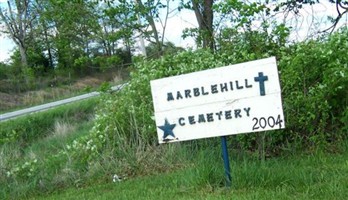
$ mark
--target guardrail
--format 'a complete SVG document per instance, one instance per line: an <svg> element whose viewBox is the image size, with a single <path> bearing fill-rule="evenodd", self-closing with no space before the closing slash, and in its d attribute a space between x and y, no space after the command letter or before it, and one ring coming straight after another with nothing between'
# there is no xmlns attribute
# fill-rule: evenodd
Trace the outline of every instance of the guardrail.
<svg viewBox="0 0 348 200"><path fill-rule="evenodd" d="M58 101L44 104L24 109L7 113L3 114L0 114L0 122L15 118L23 115L30 114L30 113L43 111L62 105L66 104L85 99L100 95L100 93L98 92L92 92L90 93L81 95ZM118 91L122 89L128 83L126 83L111 87L112 92L113 91Z"/></svg>

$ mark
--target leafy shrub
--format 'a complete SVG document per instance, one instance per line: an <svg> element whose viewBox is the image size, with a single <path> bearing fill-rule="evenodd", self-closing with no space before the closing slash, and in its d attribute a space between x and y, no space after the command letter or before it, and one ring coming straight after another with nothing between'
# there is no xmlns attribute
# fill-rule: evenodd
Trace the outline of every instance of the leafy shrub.
<svg viewBox="0 0 348 200"><path fill-rule="evenodd" d="M281 71L281 84L283 89L284 105L289 134L295 134L296 136L291 136L293 140L298 137L306 143L319 144L340 140L346 135L342 129L347 126L346 115L345 117L348 104L348 65L347 67L348 59L346 53L348 49L348 30L342 30L342 32L330 36L328 40L320 41L310 41L297 44L292 47L288 53L283 55L279 62L279 67Z"/></svg>
<svg viewBox="0 0 348 200"><path fill-rule="evenodd" d="M165 147L167 150L159 156L160 150L152 146L157 143L154 120L152 120L153 112L152 101L150 89L150 80L162 77L176 75L214 67L226 65L229 59L228 56L219 56L203 50L194 52L183 52L174 56L166 56L156 60L143 61L136 64L135 69L131 75L132 79L119 93L113 94L103 93L101 102L98 112L96 113L94 126L89 134L75 140L71 144L67 144L66 149L60 152L59 157L67 156L72 159L76 166L81 167L80 171L86 171L86 173L92 173L92 166L104 163L113 169L123 173L132 174L147 173L156 167L160 170L167 170L171 168L169 164L180 158L173 157L174 151L170 151ZM113 160L111 164L107 159ZM174 148L178 150L177 146L172 146ZM146 165L141 168L140 165Z"/></svg>
<svg viewBox="0 0 348 200"><path fill-rule="evenodd" d="M333 35L329 39L304 42L272 51L267 50L252 54L247 50L238 53L226 51L215 54L202 50L183 52L174 56L165 56L157 60L144 61L136 64L128 86L115 96L105 97L103 106L98 111L100 117L96 120L95 129L104 133L116 145L121 141L137 141L141 140L149 144L156 143L156 133L155 124L152 118L153 114L152 100L150 90L150 80L187 73L270 56L274 53L278 55L277 59L279 63L284 109L287 125L287 130L273 132L269 136L271 141L270 145L282 146L294 142L307 145L313 145L326 144L333 141L340 141L345 135L343 130L347 128L347 105L348 97L347 58L346 54L348 47L347 29ZM256 147L258 135L241 135L237 137L242 147Z"/></svg>
<svg viewBox="0 0 348 200"><path fill-rule="evenodd" d="M9 69L10 67L4 63L0 62L0 80L3 79L4 79L8 78L8 74L10 71Z"/></svg>
<svg viewBox="0 0 348 200"><path fill-rule="evenodd" d="M102 105L97 113L95 125L95 131L104 133L112 145L118 146L126 144L137 145L140 141L146 145L157 144L156 129L153 117L154 116L152 99L150 87L150 80L198 71L217 67L253 59L255 57L248 57L236 59L228 54L212 54L211 52L203 50L182 52L173 56L165 56L156 60L140 61L135 64L133 72L131 74L131 79L127 86L115 95L105 96ZM266 55L260 55L259 58L261 58Z"/></svg>

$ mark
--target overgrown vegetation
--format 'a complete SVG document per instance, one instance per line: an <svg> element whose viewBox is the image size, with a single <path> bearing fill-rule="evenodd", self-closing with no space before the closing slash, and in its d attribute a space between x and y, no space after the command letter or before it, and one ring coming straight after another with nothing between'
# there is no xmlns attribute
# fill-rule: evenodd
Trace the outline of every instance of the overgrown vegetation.
<svg viewBox="0 0 348 200"><path fill-rule="evenodd" d="M342 145L347 140L348 118L348 70L346 52L348 48L348 29L343 29L327 38L313 40L282 47L257 51L236 46L238 53L228 48L214 54L207 50L186 51L173 55L150 60L139 60L132 71L130 83L117 94L102 94L93 125L90 121L84 129L77 124L86 119L84 112L90 113L94 103L77 106L72 106L68 109L57 109L46 114L40 113L21 119L1 123L1 175L0 180L2 197L9 198L26 197L43 192L49 192L70 186L79 187L91 184L108 182L115 175L129 177L156 174L160 172L169 172L197 165L205 159L201 154L207 149L218 156L220 150L218 138L157 146L157 142L150 89L150 80L267 57L273 55L277 57L280 72L284 109L287 125L286 129L267 133L239 135L230 137L233 146L237 154L251 153L261 149L262 158L297 153L300 149L310 153L314 150L340 152L345 151ZM202 181L201 187L217 188L223 184L223 178L215 172L216 168L212 166L205 169L197 168L199 175L195 181ZM245 184L252 187L263 182L244 182L237 178L236 184ZM273 178L273 184L279 184L275 179L287 179L284 174ZM260 46L268 41L267 40L254 40ZM64 132L71 132L73 136L66 139ZM309 177L302 180L306 182L314 177ZM192 157L202 158L193 162ZM243 173L250 173L249 169Z"/></svg>
<svg viewBox="0 0 348 200"><path fill-rule="evenodd" d="M293 142L299 142L305 144L305 146L317 145L321 145L325 146L330 145L334 146L347 138L348 124L348 57L344 55L348 47L348 29L344 29L339 33L333 34L329 38L316 41L310 41L294 45L284 52L279 62L279 66L281 71L281 82L283 90L284 104L288 128L285 133L293 136L287 140Z"/></svg>
<svg viewBox="0 0 348 200"><path fill-rule="evenodd" d="M0 197L3 199L10 198L16 198L27 193L34 188L41 189L46 191L52 188L52 183L46 183L47 179L51 180L54 184L56 171L67 164L67 158L57 156L62 149L66 148L66 143L70 143L73 139L86 135L91 127L95 105L99 100L95 98L77 103L60 107L46 112L37 113L0 123L0 176Z"/></svg>
<svg viewBox="0 0 348 200"><path fill-rule="evenodd" d="M296 197L305 199L312 197L344 198L339 192L346 193L347 164L345 158L347 153L348 107L348 28L343 28L332 34L293 44L288 40L291 30L284 24L263 20L257 30L253 26L254 19L259 15L270 16L271 9L262 4L237 1L218 2L210 1L182 1L178 9L191 9L201 21L197 29L187 30L185 37L194 36L198 45L205 49L186 50L164 41L164 30L159 37L155 22L159 17L160 9L169 8L169 1L166 6L160 2L150 1L146 4L139 0L134 2L122 1L117 4L109 1L101 6L97 2L87 1L83 2L23 0L25 8L18 9L22 4L8 5L8 10L17 9L14 13L0 9L1 21L14 23L6 30L17 26L30 28L30 30L17 30L29 35L12 35L18 46L9 64L0 63L0 92L14 93L45 88L56 85L63 87L71 82L71 76L76 77L112 69L123 69L131 64L131 79L125 88L114 94L105 93L99 98L0 123L0 199L12 199L34 197L70 187L80 188L89 185L110 182L114 176L130 178L161 173L170 174L164 179L183 191L198 192L198 197L209 197L224 184L221 162L219 138L206 139L158 146L150 88L150 80L274 56L277 60L280 76L286 125L286 129L271 132L239 135L228 137L233 146L229 150L240 156L232 162L239 168L233 168L234 186L232 194L249 191L245 198L261 198L284 197L275 192L268 196L264 194L274 188L278 191L285 191L287 199L296 191ZM132 32L140 31L145 38L154 41L147 47L148 57L133 56L134 40ZM290 1L275 8L298 12L301 2ZM13 19L25 11L29 13L23 23L34 23L27 26L21 26ZM282 161L283 156L297 155L300 150L306 152L298 155L308 158L300 161L290 156L291 161ZM213 20L213 13L220 15L221 22L227 20L231 26L221 26ZM176 179L176 174L182 172L181 178ZM103 84L101 90L108 88L108 84ZM169 188L169 194L178 192ZM123 44L125 48L119 48L117 44ZM129 186L130 181L119 188ZM190 186L188 190L179 185ZM161 197L168 193L157 193ZM327 152L333 153L332 160ZM317 157L311 158L313 151ZM147 24L138 24L144 20ZM50 31L58 34L49 35ZM336 157L339 164L335 166ZM301 166L309 164L314 167ZM146 27L152 27L150 32Z"/></svg>
<svg viewBox="0 0 348 200"><path fill-rule="evenodd" d="M347 44L348 34L346 29L331 36L326 40L316 40L295 44L287 48L275 49L279 66L281 77L282 93L284 101L284 108L288 128L284 131L278 131L267 135L270 149L281 149L296 144L302 147L309 148L321 145L327 147L333 144L339 143L345 138L348 125L347 115L348 103L348 76L348 60L344 53L348 48ZM236 55L226 50L216 54L201 50L193 52L188 51L170 57L166 57L156 60L141 62L136 65L137 70L131 75L132 79L127 87L115 98L111 96L99 111L100 113L96 119L96 127L98 131L110 136L111 141L115 140L114 136L116 131L118 140L122 139L130 141L141 139L150 145L156 143L155 125L152 119L153 113L152 100L150 92L150 80L231 64L271 56L272 52L257 52L247 49L241 50ZM238 139L238 146L255 149L257 136L241 135ZM264 41L261 41L257 46L262 46Z"/></svg>
<svg viewBox="0 0 348 200"><path fill-rule="evenodd" d="M342 152L342 145L347 140L348 118L348 70L346 53L348 48L348 29L343 29L327 38L313 40L282 47L257 51L236 46L238 53L228 48L214 54L207 50L186 51L173 55L150 60L140 60L135 64L129 84L119 93L102 95L94 121L81 130L77 124L86 119L84 112L90 113L95 103L51 111L47 114L41 113L13 121L1 123L1 195L6 198L28 197L43 192L51 192L57 189L72 186L79 187L91 184L108 182L113 175L130 177L168 172L194 165L205 160L202 155L200 160L192 161L192 157L198 156L207 148L215 154L220 154L219 138L166 145L157 146L156 129L153 119L153 110L149 84L150 80L267 57L275 54L279 66L285 115L286 116L287 129L267 133L239 135L230 137L233 146L237 153L254 152L261 149L261 158L290 154L303 150L311 152L312 150ZM215 188L223 183L221 176L215 174L216 167L204 169L197 168L198 173L204 173L196 180ZM67 129L75 136L68 139L62 139L58 136L52 136L49 130ZM269 40L254 40L260 47ZM40 151L40 145L47 141L49 145ZM249 182L245 185L254 186L255 182ZM254 33L254 38L260 37L258 33ZM244 180L236 180L239 185Z"/></svg>

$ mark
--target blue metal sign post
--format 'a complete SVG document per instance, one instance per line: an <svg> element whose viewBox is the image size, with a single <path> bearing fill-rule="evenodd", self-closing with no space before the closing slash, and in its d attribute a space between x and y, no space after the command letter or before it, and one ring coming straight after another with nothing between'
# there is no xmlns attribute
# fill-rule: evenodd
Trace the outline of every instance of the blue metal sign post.
<svg viewBox="0 0 348 200"><path fill-rule="evenodd" d="M230 166L228 152L227 145L227 141L226 136L221 136L222 151L224 163L225 174L226 176L226 185L227 187L231 187L231 177Z"/></svg>

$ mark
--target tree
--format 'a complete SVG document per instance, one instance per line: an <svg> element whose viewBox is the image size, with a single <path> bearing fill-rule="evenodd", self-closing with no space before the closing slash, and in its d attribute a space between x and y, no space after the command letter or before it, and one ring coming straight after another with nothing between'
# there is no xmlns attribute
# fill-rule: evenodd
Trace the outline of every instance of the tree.
<svg viewBox="0 0 348 200"><path fill-rule="evenodd" d="M181 4L178 8L179 11L184 8L187 9L194 11L198 24L198 28L193 28L185 29L183 35L184 39L185 38L189 36L194 37L196 38L196 42L198 46L209 49L213 51L215 50L214 27L214 9L213 11L214 0L191 0L187 1L181 0Z"/></svg>
<svg viewBox="0 0 348 200"><path fill-rule="evenodd" d="M194 10L197 22L198 22L199 28L199 36L201 39L203 48L208 48L214 51L215 47L214 36L213 31L214 33L213 22L213 16L214 18L213 11L213 4L214 0L192 0L192 9Z"/></svg>
<svg viewBox="0 0 348 200"><path fill-rule="evenodd" d="M348 13L348 1L336 0L337 1L330 0L331 3L335 3L337 14L336 18L333 18L331 21L333 22L332 26L323 31L325 32L331 30L330 32L332 33L335 29L338 23L342 18L342 16Z"/></svg>
<svg viewBox="0 0 348 200"><path fill-rule="evenodd" d="M103 6L100 10L101 15L99 20L102 27L101 31L98 35L99 37L99 41L102 45L103 51L107 56L112 56L116 54L119 48L118 44L123 44L130 57L133 43L134 43L133 34L134 29L137 25L137 18L134 12L133 5L130 3L125 1L125 2L116 5L112 4L106 5L108 6Z"/></svg>
<svg viewBox="0 0 348 200"><path fill-rule="evenodd" d="M306 4L312 5L321 2L318 0L289 0L281 3L276 6L275 11L279 11L281 8L285 12L292 12L295 14L299 14L300 9L302 9L304 5L308 5ZM348 1L346 0L330 0L328 1L334 4L335 4L337 15L336 17L329 17L330 21L331 19L332 24L331 26L321 31L322 32L326 32L330 31L331 34L334 30L335 30L337 25L344 15L348 13Z"/></svg>
<svg viewBox="0 0 348 200"><path fill-rule="evenodd" d="M148 23L151 28L152 33L155 40L155 42L154 42L157 48L158 52L162 52L163 41L160 41L160 40L157 28L154 20L154 16L158 15L158 9L156 9L156 7L157 5L154 5L154 2L156 1L148 1L147 4L149 6L145 7L141 0L136 0L136 6L137 6L139 11L139 15L144 17ZM159 5L162 6L163 6L159 1L158 4Z"/></svg>
<svg viewBox="0 0 348 200"><path fill-rule="evenodd" d="M24 68L28 66L27 56L27 52L28 44L30 41L29 36L30 38L30 32L32 27L32 22L35 18L35 13L33 13L32 5L30 0L11 0L13 1L7 0L7 9L0 9L1 22L5 24L5 30L3 30L4 33L9 35L16 45L18 46L21 58L21 63Z"/></svg>
<svg viewBox="0 0 348 200"><path fill-rule="evenodd" d="M95 3L84 1L61 1L49 0L47 1L42 1L38 8L43 8L40 12L41 21L40 22L41 34L38 36L47 51L50 49L52 59L51 62L55 61L60 68L70 68L74 66L75 60L81 57L88 57L91 53L92 44L96 41L98 32L100 28L98 21L98 16L95 12Z"/></svg>
<svg viewBox="0 0 348 200"><path fill-rule="evenodd" d="M41 0L35 0L35 6L34 4L35 9L39 16L39 19L35 20L37 21L36 32L36 38L35 38L38 44L42 46L41 48L45 51L47 51L48 59L48 67L51 69L55 68L54 67L54 58L53 53L54 49L53 48L52 41L53 35L51 34L50 33L52 29L53 24L48 20L47 19L46 9L49 5L49 1Z"/></svg>
<svg viewBox="0 0 348 200"><path fill-rule="evenodd" d="M244 32L251 31L250 25L254 19L255 15L265 10L265 6L260 3L253 2L253 3L237 0L224 1L204 0L191 0L187 2L181 1L181 7L190 9L194 11L198 24L198 29L185 30L184 37L189 36L196 36L196 39L199 46L215 51L217 50L217 37L221 32L224 28L220 27L226 27L229 29L234 29L236 30L240 28L244 29Z"/></svg>
<svg viewBox="0 0 348 200"><path fill-rule="evenodd" d="M107 15L109 16L112 23L116 23L117 25L116 30L126 32L132 34L134 39L138 36L133 36L138 33L155 46L159 54L162 54L163 50L164 37L168 18L170 13L176 9L170 11L170 0L161 1L159 0L151 0L143 1L139 0L129 1L123 0L113 4L113 1L109 1L109 7L106 11ZM164 10L164 14L160 15L161 9ZM162 32L159 31L159 26L161 26Z"/></svg>

